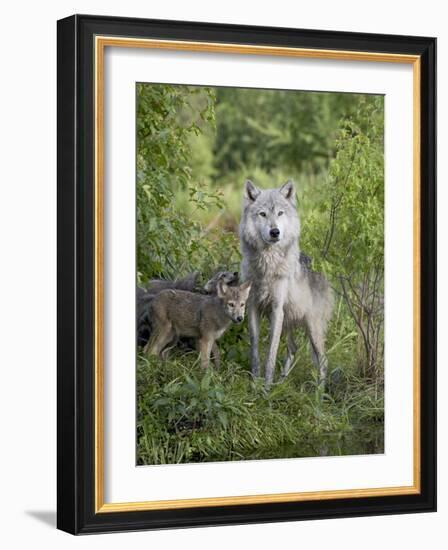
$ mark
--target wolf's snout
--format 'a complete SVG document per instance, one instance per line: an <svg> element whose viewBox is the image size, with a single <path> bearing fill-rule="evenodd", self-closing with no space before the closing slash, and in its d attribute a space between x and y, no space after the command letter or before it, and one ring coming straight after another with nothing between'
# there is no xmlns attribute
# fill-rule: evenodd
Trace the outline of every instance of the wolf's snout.
<svg viewBox="0 0 448 550"><path fill-rule="evenodd" d="M276 239L278 238L280 234L280 230L277 228L272 228L270 231L270 235L271 237Z"/></svg>
<svg viewBox="0 0 448 550"><path fill-rule="evenodd" d="M238 316L236 319L237 322L240 323L243 321L243 316Z"/></svg>

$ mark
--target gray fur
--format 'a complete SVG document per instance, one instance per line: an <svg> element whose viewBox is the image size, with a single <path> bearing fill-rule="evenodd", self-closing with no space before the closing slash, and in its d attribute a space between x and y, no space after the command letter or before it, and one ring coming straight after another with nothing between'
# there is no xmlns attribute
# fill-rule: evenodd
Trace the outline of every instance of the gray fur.
<svg viewBox="0 0 448 550"><path fill-rule="evenodd" d="M160 279L153 279L148 283L146 288L138 287L136 292L137 304L137 340L138 346L145 346L149 339L151 332L151 328L150 305L155 295L164 290L170 289L175 290L184 290L194 292L199 292L216 295L218 282L221 281L231 286L237 286L239 279L238 272L222 271L217 272L211 279L207 281L203 288L197 287L199 272L196 271L183 278L174 280Z"/></svg>
<svg viewBox="0 0 448 550"><path fill-rule="evenodd" d="M162 290L169 289L177 289L181 290L192 291L196 288L197 282L200 273L196 271L183 278L174 280L175 281L159 279L154 279L148 282L146 289L150 294L156 294Z"/></svg>
<svg viewBox="0 0 448 550"><path fill-rule="evenodd" d="M220 338L232 323L241 323L244 318L245 306L250 290L250 283L246 282L237 287L229 287L223 281L219 281L217 287L217 295L210 296L179 290L164 290L155 295L150 304L153 329L150 340L145 348L145 352L163 357L163 350L171 343L175 343L181 337L195 338L199 343L202 368L208 368L211 352L213 354L216 366L219 366L220 356L216 340Z"/></svg>
<svg viewBox="0 0 448 550"><path fill-rule="evenodd" d="M218 271L204 286L204 292L211 294L217 294L217 286L219 281L223 281L225 283L230 286L236 286L239 281L239 276L238 272Z"/></svg>
<svg viewBox="0 0 448 550"><path fill-rule="evenodd" d="M252 284L248 305L248 313L251 347L251 363L252 371L255 376L260 376L259 345L260 317L267 314L270 318L270 341L265 370L266 387L273 383L278 347L282 333L286 335L288 352L281 376L286 376L291 368L297 348L294 339L294 330L299 326L305 326L310 340L313 360L318 369L321 382L325 382L327 367L327 360L325 356L325 338L328 324L332 314L334 298L329 283L323 275L312 271L305 261L300 261L299 241L300 233L300 222L296 207L294 184L289 181L278 189L261 190L248 180L246 186L242 217L240 225L240 240L243 259L241 267L242 280L250 280Z"/></svg>
<svg viewBox="0 0 448 550"><path fill-rule="evenodd" d="M137 342L138 346L143 346L148 342L151 332L151 320L148 312L150 303L155 295L162 290L169 289L177 289L193 291L196 287L199 273L197 271L189 274L185 277L174 280L154 279L149 281L146 288L138 287L136 292L137 312Z"/></svg>

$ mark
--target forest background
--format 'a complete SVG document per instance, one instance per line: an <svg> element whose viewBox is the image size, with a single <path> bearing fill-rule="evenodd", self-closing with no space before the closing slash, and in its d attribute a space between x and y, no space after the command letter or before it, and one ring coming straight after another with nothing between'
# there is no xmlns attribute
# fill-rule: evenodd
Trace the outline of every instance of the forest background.
<svg viewBox="0 0 448 550"><path fill-rule="evenodd" d="M238 270L240 261L238 231L244 182L249 178L262 188L277 187L289 179L295 182L302 228L300 249L312 258L314 270L325 272L335 290L336 305L327 340L330 376L327 390L322 394L312 363L305 335L298 332L299 351L290 376L267 393L261 380L254 380L250 373L247 322L241 327L232 327L219 342L223 358L221 369L202 372L195 352L174 349L165 362L137 354L137 464L155 464L332 455L383 453L384 445L384 96L336 93L230 88L215 88L143 83L137 85L137 283L143 287L152 278L176 279L198 270L204 283L218 270ZM262 350L267 348L268 332L265 324L262 333ZM284 348L280 346L279 361L283 360Z"/></svg>

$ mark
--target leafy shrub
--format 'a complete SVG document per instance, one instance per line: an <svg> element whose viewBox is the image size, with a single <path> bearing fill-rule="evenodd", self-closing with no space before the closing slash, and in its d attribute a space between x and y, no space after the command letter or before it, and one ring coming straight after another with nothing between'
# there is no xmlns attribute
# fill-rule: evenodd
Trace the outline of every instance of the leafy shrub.
<svg viewBox="0 0 448 550"><path fill-rule="evenodd" d="M238 270L240 258L237 230L243 181L250 176L261 186L272 187L291 177L296 180L302 224L301 248L313 257L313 267L326 272L338 294L326 345L330 368L328 393L323 393L311 362L306 335L298 333L299 350L289 377L266 394L262 380L254 380L249 371L249 341L247 324L229 329L219 342L223 365L220 371L199 369L197 354L174 351L165 362L139 355L137 361L137 413L138 465L382 452L384 443L384 415L382 339L383 255L383 99L372 96L275 92L263 90L213 90L200 87L138 84L137 89L137 251L138 279L142 284L153 277L176 278L198 270L205 281L218 269ZM261 350L268 348L269 333L266 321L261 326ZM277 359L280 364L286 352L282 341Z"/></svg>
<svg viewBox="0 0 448 550"><path fill-rule="evenodd" d="M364 376L383 379L384 267L384 98L380 96L362 97L353 116L343 121L336 142L336 154L330 165L329 174L316 210L306 217L303 232L307 244L316 251L317 264L330 278L341 296L358 332L357 357Z"/></svg>
<svg viewBox="0 0 448 550"><path fill-rule="evenodd" d="M207 246L204 245L204 229L191 213L185 215L177 208L175 199L178 190L185 192L193 209L198 211L222 207L220 191L206 191L192 180L189 162L191 137L201 133L201 126L214 124L213 91L185 86L150 86L139 83L137 90L137 260L139 281L144 282L153 277L175 278L198 269L207 276L214 266L233 262L238 245L234 235L220 235L219 242L212 230L207 236Z"/></svg>
<svg viewBox="0 0 448 550"><path fill-rule="evenodd" d="M363 448L364 440L355 434L359 428L363 434L369 422L381 428L383 406L381 394L357 379L347 378L339 381L336 395L322 394L310 368L299 369L285 382L277 385L267 394L261 380L254 380L248 371L235 363L227 362L226 367L219 371L210 368L206 373L202 371L194 354L175 356L161 366L157 359L138 356L138 464L154 464L310 456L322 454L348 454L357 446ZM382 450L382 431L378 432L374 451Z"/></svg>

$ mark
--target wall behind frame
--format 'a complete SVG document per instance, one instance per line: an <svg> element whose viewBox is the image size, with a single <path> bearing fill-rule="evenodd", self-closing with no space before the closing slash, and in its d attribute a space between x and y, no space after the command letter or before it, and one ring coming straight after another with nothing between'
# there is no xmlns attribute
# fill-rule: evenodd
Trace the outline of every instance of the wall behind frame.
<svg viewBox="0 0 448 550"><path fill-rule="evenodd" d="M94 0L71 3L37 3L21 1L9 5L3 12L5 24L0 38L2 55L2 85L0 89L0 112L2 145L0 219L2 242L2 268L0 272L0 310L2 382L0 386L0 413L2 420L2 453L0 457L2 540L9 540L11 548L37 543L49 549L58 548L122 548L124 544L169 548L242 548L250 544L260 549L270 548L280 543L307 548L382 549L397 544L410 550L426 547L443 548L448 517L448 473L442 468L439 473L439 513L425 514L202 529L85 537L78 539L55 530L56 332L56 215L56 20L74 13L143 17L399 34L438 36L438 63L439 98L448 97L448 36L440 1L429 0L423 4L414 0L398 3L382 0L363 6L353 0L295 3L285 0L262 4L254 0L222 2L167 0L162 3L152 3ZM439 233L448 234L448 216L443 214L448 205L448 186L439 185ZM439 427L445 433L448 419L448 400L439 399ZM439 281L448 280L448 258L440 246ZM448 463L448 442L442 436L439 440L439 464ZM447 123L439 128L439 151L448 149ZM439 311L448 308L448 291L440 284ZM448 170L441 157L439 163L439 182L448 181ZM439 100L439 121L448 121L448 106ZM440 368L439 389L448 386L448 369ZM447 323L439 313L439 334L446 334ZM446 363L446 353L439 347L439 365Z"/></svg>

